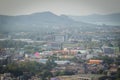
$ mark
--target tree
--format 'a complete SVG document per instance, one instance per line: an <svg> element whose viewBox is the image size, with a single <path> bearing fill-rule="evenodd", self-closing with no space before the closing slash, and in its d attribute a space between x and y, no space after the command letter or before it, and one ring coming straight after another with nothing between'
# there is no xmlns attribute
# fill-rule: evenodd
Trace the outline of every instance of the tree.
<svg viewBox="0 0 120 80"><path fill-rule="evenodd" d="M2 73L2 74L7 72L11 73L14 77L23 76L24 76L24 79L27 80L30 78L32 77L30 76L38 75L36 76L41 76L42 80L44 80L48 79L46 80L51 79L49 78L53 76L51 72L50 72L52 68L56 66L56 62L55 64L53 60L47 60L49 61L45 64L40 63L32 61L22 62L16 63L14 62L7 65L5 67L1 66L0 67L0 73Z"/></svg>
<svg viewBox="0 0 120 80"><path fill-rule="evenodd" d="M79 56L76 57L74 57L70 59L69 60L76 63L83 63L85 61L80 58L79 57Z"/></svg>
<svg viewBox="0 0 120 80"><path fill-rule="evenodd" d="M118 68L117 73L117 79L120 79L120 68Z"/></svg>
<svg viewBox="0 0 120 80"><path fill-rule="evenodd" d="M54 61L52 57L52 60L50 57L46 63L47 68L50 70L56 66L57 65ZM49 66L49 67L48 68L48 66Z"/></svg>
<svg viewBox="0 0 120 80"><path fill-rule="evenodd" d="M51 72L48 70L46 70L44 69L41 74L41 76L42 80L47 80L45 79L49 78L53 76Z"/></svg>
<svg viewBox="0 0 120 80"><path fill-rule="evenodd" d="M80 50L77 54L81 54Z"/></svg>

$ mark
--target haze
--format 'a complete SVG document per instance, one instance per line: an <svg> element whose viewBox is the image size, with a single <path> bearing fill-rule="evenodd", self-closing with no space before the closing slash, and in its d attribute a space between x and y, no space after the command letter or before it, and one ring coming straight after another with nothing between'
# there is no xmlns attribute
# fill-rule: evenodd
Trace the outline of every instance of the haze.
<svg viewBox="0 0 120 80"><path fill-rule="evenodd" d="M107 14L116 13L120 13L120 0L0 0L0 15L20 15L29 14L37 12L50 11L58 15L64 14L69 15L81 15L98 14Z"/></svg>

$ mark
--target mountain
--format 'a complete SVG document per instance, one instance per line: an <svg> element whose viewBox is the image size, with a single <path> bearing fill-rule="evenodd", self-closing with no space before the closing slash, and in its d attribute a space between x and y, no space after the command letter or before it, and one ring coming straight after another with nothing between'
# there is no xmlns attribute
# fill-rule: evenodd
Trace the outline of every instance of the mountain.
<svg viewBox="0 0 120 80"><path fill-rule="evenodd" d="M88 23L97 24L101 24L114 25L120 25L120 13L113 13L115 14L111 14L103 15L95 14L84 16L70 16L68 17L76 21L82 21Z"/></svg>
<svg viewBox="0 0 120 80"><path fill-rule="evenodd" d="M4 31L2 32L7 31L36 31L51 30L51 29L54 30L51 28L60 27L58 28L63 28L75 26L76 27L88 25L92 25L87 23L75 21L74 20L69 18L69 17L65 15L61 15L59 16L54 14L50 12L42 12L40 13L35 13L28 15L11 16L4 15L0 15L0 31Z"/></svg>

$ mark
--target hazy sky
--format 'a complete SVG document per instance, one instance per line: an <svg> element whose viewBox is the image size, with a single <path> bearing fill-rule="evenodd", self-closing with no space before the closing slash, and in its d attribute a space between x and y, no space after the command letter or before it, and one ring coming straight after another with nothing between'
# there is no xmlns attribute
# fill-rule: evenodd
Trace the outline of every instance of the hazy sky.
<svg viewBox="0 0 120 80"><path fill-rule="evenodd" d="M97 13L102 14L117 13L119 12L120 14L120 0L0 0L0 14L13 15L18 15L29 14L37 12L50 11L56 14L61 15L59 14L74 15L82 15L95 14Z"/></svg>

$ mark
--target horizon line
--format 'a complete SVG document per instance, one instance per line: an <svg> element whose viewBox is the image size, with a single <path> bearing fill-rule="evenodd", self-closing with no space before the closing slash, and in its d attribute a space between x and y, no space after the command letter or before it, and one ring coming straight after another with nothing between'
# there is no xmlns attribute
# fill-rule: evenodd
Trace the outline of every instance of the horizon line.
<svg viewBox="0 0 120 80"><path fill-rule="evenodd" d="M0 14L0 15L7 16L25 16L34 14L47 13L51 13L58 16L64 15L69 16L83 16L96 15L107 15L116 14L120 14L120 12L108 13L104 14L106 13L95 13L85 14L83 15L84 14L80 15L82 14L78 15L71 14L73 15L69 14L57 14L51 11L44 11L40 12L35 12L31 13L19 14Z"/></svg>

